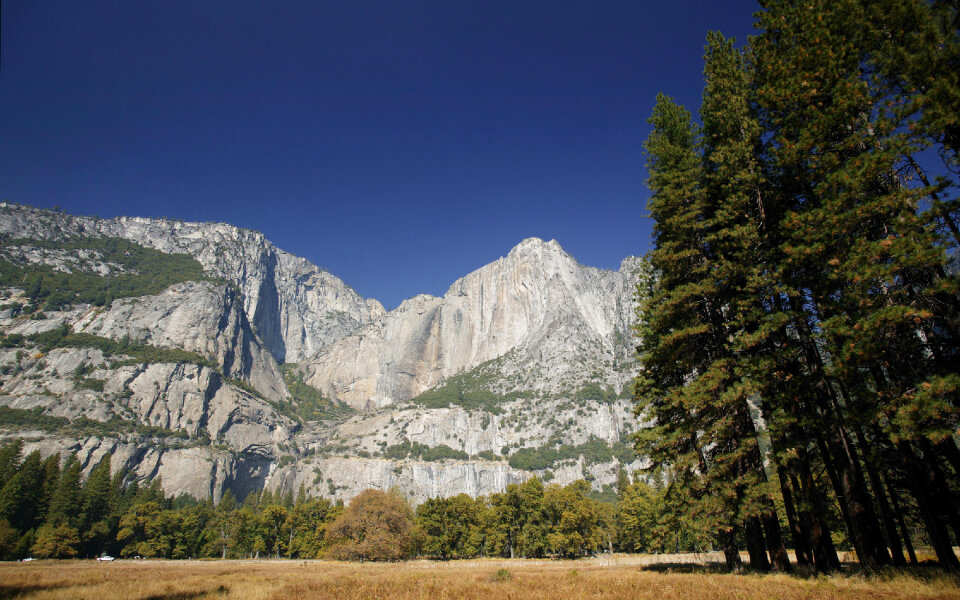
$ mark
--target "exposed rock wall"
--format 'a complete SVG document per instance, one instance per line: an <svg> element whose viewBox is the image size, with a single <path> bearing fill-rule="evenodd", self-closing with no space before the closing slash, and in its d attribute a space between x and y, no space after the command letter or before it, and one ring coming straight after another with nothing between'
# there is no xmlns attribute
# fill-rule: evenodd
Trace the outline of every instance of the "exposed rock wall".
<svg viewBox="0 0 960 600"><path fill-rule="evenodd" d="M606 365L603 382L619 391L632 374L617 372L612 366L629 360L631 344L617 341L630 339L633 285L628 268L616 272L581 266L556 243L533 238L523 241L506 256L456 281L442 298L422 295L406 301L399 308L334 344L303 366L308 382L330 396L361 409L378 408L406 400L441 383L444 379L499 357L510 355L501 370L505 378L517 374L518 388L557 392L576 389L594 365Z"/></svg>
<svg viewBox="0 0 960 600"><path fill-rule="evenodd" d="M365 489L396 489L416 504L434 497L446 497L465 493L475 497L504 489L509 483L519 483L531 477L531 473L514 470L504 463L492 463L488 461L450 461L441 463L410 460L389 460L377 458L333 457L310 461L297 467L279 469L267 478L266 487L273 489L297 489L301 486L314 495L321 495L334 499L348 500Z"/></svg>
<svg viewBox="0 0 960 600"><path fill-rule="evenodd" d="M233 282L240 290L245 314L266 347L278 362L298 362L311 357L323 348L382 315L385 309L375 300L365 300L341 280L306 260L278 249L260 233L221 223L193 223L174 220L131 217L103 219L70 215L0 203L0 233L14 238L61 239L66 237L97 236L119 237L169 253L187 253L196 258L208 273Z"/></svg>
<svg viewBox="0 0 960 600"><path fill-rule="evenodd" d="M85 317L72 324L74 330L116 340L128 339L133 342L163 347L184 349L212 359L219 366L226 377L247 381L267 398L278 400L286 396L287 392L275 361L252 330L242 307L238 293L228 286L204 282L187 282L171 286L158 295L118 299L107 309L90 311Z"/></svg>
<svg viewBox="0 0 960 600"><path fill-rule="evenodd" d="M115 300L107 307L80 305L29 316L17 313L27 300L15 289L0 290L8 307L0 310L0 332L27 336L68 325L76 332L200 354L212 363L145 361L91 347L59 347L41 356L36 347L0 348L0 405L32 412L40 418L71 420L71 427L0 430L0 437L25 437L28 450L76 452L88 471L108 452L115 468L145 480L160 475L167 493L219 498L228 488L239 498L258 488L308 491L344 500L367 488L397 488L415 501L461 493L484 495L537 474L563 484L587 476L597 488L614 483L622 458L609 458L636 427L624 389L634 373L633 350L634 290L641 264L626 258L617 272L582 266L554 241L524 240L506 256L454 282L443 297L416 296L387 314L376 300L364 300L336 277L273 246L259 233L219 223L188 223L163 219L82 217L0 204L0 237L51 240L95 236L121 237L158 251L192 254L217 281L180 282L156 294ZM277 361L300 362L299 373L328 396L360 410L358 414L305 422L297 417ZM23 243L5 249L10 260L116 277L125 269L92 250L62 251ZM425 407L408 402L421 393L470 373L499 398L490 405ZM508 457L523 449L553 448L562 445L586 450L548 467L526 470L511 467ZM404 444L451 448L460 457L431 461L388 453L387 448ZM591 443L608 449L600 460L586 449ZM96 435L84 418L100 424Z"/></svg>

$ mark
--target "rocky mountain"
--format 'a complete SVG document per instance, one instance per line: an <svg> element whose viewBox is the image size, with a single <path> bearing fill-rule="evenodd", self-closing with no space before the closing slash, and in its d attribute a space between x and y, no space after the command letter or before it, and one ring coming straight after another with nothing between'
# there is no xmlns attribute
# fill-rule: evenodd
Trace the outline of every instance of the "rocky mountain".
<svg viewBox="0 0 960 600"><path fill-rule="evenodd" d="M503 358L498 368L500 392L515 389L542 391L553 395L577 391L587 377L619 392L633 374L619 367L632 364L629 327L633 310L633 286L625 274L629 272L629 260L619 273L581 266L555 242L529 238L517 245L508 255L454 282L442 299L423 294L402 303L400 307L327 348L303 367L308 382L328 395L359 409L379 408L410 399L456 375L487 362Z"/></svg>
<svg viewBox="0 0 960 600"><path fill-rule="evenodd" d="M276 248L259 233L222 224L136 218L98 219L2 203L0 223L0 437L21 437L44 454L76 452L89 470L108 452L114 467L142 480L160 476L167 492L218 497L228 488L240 497L257 488L304 489L333 498L350 498L364 488L398 488L415 500L460 493L485 494L535 475L562 483L586 477L600 493L614 482L619 467L636 461L624 439L635 427L628 398L634 368L631 329L635 284L644 275L641 261L628 257L617 272L582 266L554 241L524 240L504 257L454 282L442 298L420 295L387 313L376 300L365 300L334 275Z"/></svg>
<svg viewBox="0 0 960 600"><path fill-rule="evenodd" d="M244 312L263 344L278 362L297 362L313 356L324 347L383 315L385 309L375 300L365 300L338 278L303 259L289 254L277 248L260 233L221 223L190 223L176 220L121 217L106 220L0 204L0 235L10 239L52 240L93 236L122 238L165 253L186 253L198 260L206 273L231 282L238 287ZM54 259L48 255L35 254L34 259L51 265Z"/></svg>

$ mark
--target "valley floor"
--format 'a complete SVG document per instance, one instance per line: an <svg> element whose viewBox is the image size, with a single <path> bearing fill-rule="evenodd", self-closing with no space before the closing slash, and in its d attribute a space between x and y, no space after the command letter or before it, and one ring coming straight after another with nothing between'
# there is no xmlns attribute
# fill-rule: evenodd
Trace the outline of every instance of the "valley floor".
<svg viewBox="0 0 960 600"><path fill-rule="evenodd" d="M704 556L653 557L616 556L576 561L534 560L482 560L445 562L419 561L388 564L274 560L244 561L119 561L103 564L92 561L42 561L0 564L0 599L179 600L227 598L231 600L362 599L495 599L499 600L580 599L805 599L960 599L960 577L925 569L872 576L846 575L811 577L772 575L733 575L710 572L712 567L695 564Z"/></svg>

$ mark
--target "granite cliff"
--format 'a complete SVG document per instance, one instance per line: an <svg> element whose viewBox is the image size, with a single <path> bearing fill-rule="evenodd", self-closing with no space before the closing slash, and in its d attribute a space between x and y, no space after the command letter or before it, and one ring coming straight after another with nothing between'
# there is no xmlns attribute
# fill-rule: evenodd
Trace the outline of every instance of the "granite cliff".
<svg viewBox="0 0 960 600"><path fill-rule="evenodd" d="M620 465L636 461L624 441L634 426L628 398L634 368L631 330L635 284L644 275L642 262L628 257L617 272L582 266L554 241L524 240L504 257L454 282L443 297L416 296L389 313L376 301L364 299L334 275L275 247L259 233L223 224L137 218L98 219L5 204L0 205L0 437L21 437L44 454L76 452L88 470L109 452L114 466L141 480L160 476L168 492L218 497L228 488L241 497L256 488L295 489L346 499L367 487L398 488L415 500L461 493L484 494L535 475L562 482L586 477L599 492L613 483Z"/></svg>

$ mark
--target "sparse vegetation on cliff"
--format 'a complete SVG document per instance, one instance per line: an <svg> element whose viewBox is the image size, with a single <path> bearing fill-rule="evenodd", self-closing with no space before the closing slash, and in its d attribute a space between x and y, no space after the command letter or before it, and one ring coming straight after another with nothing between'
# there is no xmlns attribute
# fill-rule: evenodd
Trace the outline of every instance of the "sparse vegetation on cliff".
<svg viewBox="0 0 960 600"><path fill-rule="evenodd" d="M100 306L107 305L117 298L155 294L176 283L206 279L202 265L194 258L185 254L170 254L142 246L126 239L103 237L86 237L62 240L10 239L0 240L0 287L20 287L35 304L51 310L59 309L75 303L86 303ZM69 272L55 269L52 265L31 262L13 262L13 257L24 251L44 251L76 259L68 262L76 267ZM109 265L114 271L108 277L84 267L93 262Z"/></svg>

